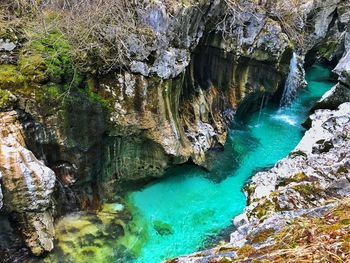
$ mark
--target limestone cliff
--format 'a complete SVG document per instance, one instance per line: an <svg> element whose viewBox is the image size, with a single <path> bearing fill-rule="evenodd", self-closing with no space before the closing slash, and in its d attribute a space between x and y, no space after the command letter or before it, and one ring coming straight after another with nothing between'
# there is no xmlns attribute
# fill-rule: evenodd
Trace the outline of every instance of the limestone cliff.
<svg viewBox="0 0 350 263"><path fill-rule="evenodd" d="M321 57L338 63L334 70L339 80L338 84L325 94L313 109L313 113L305 123L305 127L309 128L298 146L284 159L279 162L270 170L257 173L247 185L245 191L248 200L244 213L232 220L236 230L231 234L229 243L220 245L212 249L169 260L166 262L252 262L256 261L279 262L320 261L349 260L348 235L348 226L344 219L348 217L350 181L349 164L349 123L350 119L349 76L349 48L348 43L349 21L349 9L345 8L344 2L330 12L336 12L338 18L330 24L331 30L327 33L325 38L316 44L318 50L316 55L312 49L308 48L307 60L310 56ZM330 47L326 44L334 39L337 43L326 57L324 51ZM339 22L343 27L343 31L339 33ZM310 39L315 42L316 33ZM331 10L324 10L323 15ZM331 223L334 228L327 228ZM337 29L334 27L338 23Z"/></svg>
<svg viewBox="0 0 350 263"><path fill-rule="evenodd" d="M257 109L260 96L277 96L285 81L293 51L310 61L321 58L336 60L348 45L346 0L306 0L292 6L290 1L284 0L275 5L275 1L237 1L238 7L229 1L218 0L204 1L186 1L172 5L167 1L129 1L134 25L139 31L128 34L121 50L126 51L127 62L109 68L108 59L104 60L105 65L97 58L99 50L92 54L92 62L84 68L75 67L71 50L76 43L71 44L65 34L55 27L57 21L63 17L55 8L47 10L45 4L42 10L43 31L37 31L38 24L31 14L22 21L17 12L12 22L5 14L0 23L0 110L6 114L16 109L16 114L11 117L19 131L23 131L18 146L26 155L21 155L24 163L38 165L27 169L32 172L24 173L15 162L1 164L2 173L3 214L7 217L11 215L26 215L13 220L24 226L23 232L28 245L36 255L52 248L51 216L53 183L57 183L54 195L58 215L77 208L98 209L103 199L114 199L125 183L147 180L161 176L168 167L189 161L206 167L206 154L210 149L224 146L228 126L234 115ZM23 185L23 178L31 180L35 186L42 185L36 192ZM6 179L10 176L17 178L19 184L9 190ZM96 34L100 37L107 32L116 32L111 23ZM19 203L18 194L34 199L35 208L28 204L25 198ZM89 57L90 53L79 57L78 63ZM118 50L111 50L112 56L119 56ZM27 237L29 232L34 233L34 240ZM41 174L36 173L36 167L43 170ZM114 39L104 39L106 44Z"/></svg>

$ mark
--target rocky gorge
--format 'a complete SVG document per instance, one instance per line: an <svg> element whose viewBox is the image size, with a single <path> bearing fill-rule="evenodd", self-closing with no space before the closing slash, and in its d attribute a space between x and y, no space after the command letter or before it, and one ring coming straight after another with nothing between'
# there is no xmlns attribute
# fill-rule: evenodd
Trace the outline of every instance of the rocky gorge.
<svg viewBox="0 0 350 263"><path fill-rule="evenodd" d="M188 162L210 169L210 160L214 149L222 148L226 142L228 129L233 118L259 109L261 97L279 100L290 69L289 64L294 52L298 54L297 75L301 87L304 83L304 66L319 61L335 66L334 72L339 78L339 83L314 106L314 113L305 124L310 129L294 151L269 171L258 173L247 186L248 204L244 214L235 219L237 230L233 233L229 244L191 256L174 260L181 262L222 262L240 257L235 251L243 247L247 250L247 258L259 255L259 249L271 246L271 236L282 229L289 219L311 214L325 213L342 201L326 202L333 198L344 199L348 194L348 149L349 125L350 55L349 33L350 7L346 0L306 1L214 1L137 1L129 5L121 1L117 3L136 10L134 14L139 31L130 33L124 42L128 59L116 67L112 65L106 70L108 60L100 61L93 56L92 64L84 63L84 70L75 66L71 53L70 40L53 26L59 18L60 7L50 7L49 1L42 1L41 8L46 26L44 32L34 30L30 16L27 29L19 11L14 17L4 12L0 26L0 153L0 191L1 225L0 236L10 236L0 243L0 253L5 255L5 262L12 262L33 254L39 256L51 251L54 246L54 221L60 216L76 210L100 211L104 203L118 200L131 185L143 185L155 178L162 177L169 167ZM263 231L267 239L252 245L250 240ZM114 29L112 24L100 32L104 33ZM125 222L113 222L121 228ZM87 60L91 54L82 57Z"/></svg>

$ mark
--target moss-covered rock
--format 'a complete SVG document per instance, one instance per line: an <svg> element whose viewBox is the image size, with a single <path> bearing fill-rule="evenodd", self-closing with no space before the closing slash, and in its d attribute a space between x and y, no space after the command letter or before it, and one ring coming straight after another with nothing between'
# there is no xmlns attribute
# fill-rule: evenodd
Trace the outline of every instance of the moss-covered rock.
<svg viewBox="0 0 350 263"><path fill-rule="evenodd" d="M158 221L154 221L153 224L154 229L156 230L158 234L162 236L165 235L169 235L173 234L172 226L164 222L157 220Z"/></svg>
<svg viewBox="0 0 350 263"><path fill-rule="evenodd" d="M18 71L16 66L12 65L0 65L0 88L2 89L6 89L15 90L21 88L23 88L26 84L26 78Z"/></svg>
<svg viewBox="0 0 350 263"><path fill-rule="evenodd" d="M46 81L48 78L45 72L47 68L45 62L43 58L40 54L33 54L29 52L25 52L20 55L18 62L18 68L20 73L25 77L28 82L38 83L42 83Z"/></svg>
<svg viewBox="0 0 350 263"><path fill-rule="evenodd" d="M53 254L46 257L45 262L61 262L63 260L67 262L110 262L111 258L114 257L123 258L123 253L127 254L122 245L118 243L118 239L124 235L125 221L125 211L123 211L123 206L116 204L110 204L102 207L101 211L94 213L77 213L61 218L56 225L56 249Z"/></svg>
<svg viewBox="0 0 350 263"><path fill-rule="evenodd" d="M10 107L16 99L13 94L6 90L4 90L0 89L0 111L2 110L9 109Z"/></svg>

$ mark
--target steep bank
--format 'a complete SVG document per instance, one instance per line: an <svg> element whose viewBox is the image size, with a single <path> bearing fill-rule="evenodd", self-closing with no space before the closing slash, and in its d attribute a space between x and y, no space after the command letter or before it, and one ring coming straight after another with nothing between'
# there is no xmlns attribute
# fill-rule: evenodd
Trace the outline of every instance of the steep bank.
<svg viewBox="0 0 350 263"><path fill-rule="evenodd" d="M130 57L128 62L107 72L99 59L94 57L92 65L86 65L87 72L77 72L71 57L72 43L54 25L61 15L54 10L43 10L45 27L30 16L22 20L20 11L14 18L2 16L1 24L0 109L7 114L16 109L25 137L25 146L39 159L56 174L56 194L46 196L46 203L53 203L58 216L76 208L98 209L104 199L113 200L123 182L132 182L161 176L168 167L191 160L200 165L206 166L206 152L213 147L222 147L226 140L228 124L238 107L244 104L242 114L248 110L258 108L256 101L264 94L274 94L283 84L294 47L300 44L300 38L295 38L295 32L305 35L304 48L298 53L310 53L310 60L318 56L317 51L326 46L327 54L339 53L343 49L346 29L346 1L306 1L299 4L292 10L286 1L281 1L280 5L272 5L270 1L244 1L237 6L227 6L225 1L204 1L170 6L160 1L155 3L144 2L132 13L140 31L131 33L126 43ZM5 206L13 201L5 190L5 184L1 181ZM3 215L13 221L14 211L2 209ZM113 27L107 27L97 33L113 31ZM30 194L30 190L23 188L23 195ZM291 23L299 28L285 28ZM290 19L282 22L281 14ZM17 177L25 179L24 174L18 173ZM23 222L21 229L26 229L27 223ZM32 229L30 233L36 236L37 231ZM40 213L42 208L31 211ZM50 192L52 188L48 187L44 191ZM45 31L35 31L42 27ZM104 62L108 65L108 57Z"/></svg>
<svg viewBox="0 0 350 263"><path fill-rule="evenodd" d="M210 250L197 253L190 256L167 261L169 262L219 262L223 260L236 262L258 260L295 262L301 260L318 260L322 258L329 261L349 259L348 236L348 223L346 219L348 215L348 199L350 187L349 175L349 143L350 103L344 103L336 110L317 110L311 117L312 125L296 148L285 158L269 171L256 174L246 188L246 193L248 197L248 204L243 213L233 220L237 230L231 234L230 242Z"/></svg>

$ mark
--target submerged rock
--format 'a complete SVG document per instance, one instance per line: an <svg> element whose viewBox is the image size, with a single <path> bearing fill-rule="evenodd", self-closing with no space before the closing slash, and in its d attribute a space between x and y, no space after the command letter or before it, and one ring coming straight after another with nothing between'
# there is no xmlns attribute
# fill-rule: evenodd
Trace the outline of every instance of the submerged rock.
<svg viewBox="0 0 350 263"><path fill-rule="evenodd" d="M169 235L173 234L173 229L172 231L171 225L168 224L158 220L156 221L154 221L153 224L154 229L156 230L158 234L162 236L165 235Z"/></svg>
<svg viewBox="0 0 350 263"><path fill-rule="evenodd" d="M105 204L101 210L93 213L80 212L72 213L58 219L55 227L56 235L56 247L54 252L45 258L50 262L61 262L63 255L65 260L75 262L109 262L118 259L122 260L126 256L131 257L126 250L121 241L126 228L126 221L129 219L126 211L123 211L123 206L116 204Z"/></svg>

